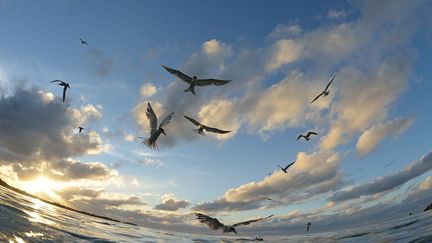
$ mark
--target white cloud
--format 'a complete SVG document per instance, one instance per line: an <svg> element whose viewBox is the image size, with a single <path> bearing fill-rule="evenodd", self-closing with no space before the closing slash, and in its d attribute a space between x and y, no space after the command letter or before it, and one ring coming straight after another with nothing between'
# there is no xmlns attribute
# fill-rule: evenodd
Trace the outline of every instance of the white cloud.
<svg viewBox="0 0 432 243"><path fill-rule="evenodd" d="M327 16L330 19L338 19L347 17L350 13L349 11L341 10L329 10Z"/></svg>
<svg viewBox="0 0 432 243"><path fill-rule="evenodd" d="M142 97L150 97L156 94L157 93L157 89L154 84L150 83L146 83L142 85L140 91Z"/></svg>
<svg viewBox="0 0 432 243"><path fill-rule="evenodd" d="M269 49L266 65L266 69L269 71L274 71L287 64L292 63L296 61L300 58L302 54L303 48L302 44L290 39L282 39L273 44Z"/></svg>

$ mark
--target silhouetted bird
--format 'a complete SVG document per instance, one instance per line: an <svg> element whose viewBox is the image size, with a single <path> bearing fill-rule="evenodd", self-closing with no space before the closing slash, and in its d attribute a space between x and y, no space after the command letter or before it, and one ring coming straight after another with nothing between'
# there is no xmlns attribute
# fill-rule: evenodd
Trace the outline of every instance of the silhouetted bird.
<svg viewBox="0 0 432 243"><path fill-rule="evenodd" d="M329 95L330 91L329 92L329 88L335 77L335 75L333 75L333 76L325 88L324 91L323 91L310 102L311 103L312 103L322 96L324 95L324 97L328 95Z"/></svg>
<svg viewBox="0 0 432 243"><path fill-rule="evenodd" d="M300 134L297 138L298 141L300 138L304 138L307 142L308 141L310 140L310 136L313 135L318 135L318 133L314 132L308 132L306 135Z"/></svg>
<svg viewBox="0 0 432 243"><path fill-rule="evenodd" d="M189 117L185 115L184 116L185 118L195 125L199 127L199 129L194 129L194 131L195 131L202 135L205 135L203 131L204 130L208 131L206 132L211 132L221 134L225 134L230 132L231 131L226 131L211 127L204 125L194 119Z"/></svg>
<svg viewBox="0 0 432 243"><path fill-rule="evenodd" d="M81 38L80 38L82 46L83 45L88 45L88 43Z"/></svg>
<svg viewBox="0 0 432 243"><path fill-rule="evenodd" d="M66 95L66 91L68 87L70 90L70 86L69 83L67 83L61 80L54 80L52 81L51 82L51 83L58 82L59 87L60 86L63 86L63 103L64 103Z"/></svg>
<svg viewBox="0 0 432 243"><path fill-rule="evenodd" d="M295 163L297 161L295 161L289 164L285 167L281 167L279 164L278 167L285 173L287 173L287 169Z"/></svg>
<svg viewBox="0 0 432 243"><path fill-rule="evenodd" d="M82 127L78 127L79 131L79 133L83 132L81 131L84 130L86 129Z"/></svg>
<svg viewBox="0 0 432 243"><path fill-rule="evenodd" d="M308 222L307 225L307 232L309 232L309 227L310 229L311 222Z"/></svg>
<svg viewBox="0 0 432 243"><path fill-rule="evenodd" d="M173 116L174 112L173 112L166 117L165 118L160 124L158 128L157 125L157 118L149 102L148 104L146 114L147 117L149 121L151 130L150 133L150 137L148 138L142 138L145 140L141 142L150 148L159 150L157 145L156 142L162 132L166 137L166 134L163 128L168 125L171 120Z"/></svg>
<svg viewBox="0 0 432 243"><path fill-rule="evenodd" d="M195 214L200 222L208 225L210 229L215 230L223 229L223 233L228 233L233 232L237 234L235 227L242 225L249 225L249 224L267 219L273 216L274 215L267 216L267 217L250 220L245 221L241 222L231 225L225 225L223 224L215 218L199 213L195 213Z"/></svg>
<svg viewBox="0 0 432 243"><path fill-rule="evenodd" d="M195 90L194 91L195 86L207 86L211 85L220 86L224 85L230 82L232 80L228 80L208 79L197 79L196 75L192 77L192 78L185 74L180 71L171 68L166 66L162 65L164 69L165 69L170 73L174 75L178 78L182 80L190 85L189 88L185 89L184 92L191 92L195 95L196 95Z"/></svg>

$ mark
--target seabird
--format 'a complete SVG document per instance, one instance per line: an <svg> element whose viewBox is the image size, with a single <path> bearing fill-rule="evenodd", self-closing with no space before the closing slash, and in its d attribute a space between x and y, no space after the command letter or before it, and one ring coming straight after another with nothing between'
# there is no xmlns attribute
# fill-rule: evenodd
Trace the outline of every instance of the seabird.
<svg viewBox="0 0 432 243"><path fill-rule="evenodd" d="M195 125L199 127L199 129L194 129L194 131L195 131L201 135L205 135L203 131L204 130L208 131L206 132L211 132L221 134L225 134L230 132L231 131L226 131L211 127L204 125L192 118L185 115L184 116L185 118Z"/></svg>
<svg viewBox="0 0 432 243"><path fill-rule="evenodd" d="M81 38L80 37L81 43L83 46L84 44L87 45L89 44Z"/></svg>
<svg viewBox="0 0 432 243"><path fill-rule="evenodd" d="M300 134L297 138L298 141L300 138L304 138L307 142L308 141L310 140L310 136L313 135L318 135L318 133L314 132L308 132L306 135Z"/></svg>
<svg viewBox="0 0 432 243"><path fill-rule="evenodd" d="M242 225L248 225L255 222L267 219L273 216L273 215L268 216L263 218L254 219L241 222L231 225L225 225L223 224L215 218L205 215L201 213L195 213L195 214L200 222L203 223L207 224L209 228L213 230L217 230L222 229L224 233L228 233L233 232L237 234L235 227Z"/></svg>
<svg viewBox="0 0 432 243"><path fill-rule="evenodd" d="M307 225L307 232L309 232L309 227L310 229L311 222L308 222Z"/></svg>
<svg viewBox="0 0 432 243"><path fill-rule="evenodd" d="M278 167L285 173L287 173L287 169L295 163L297 161L295 161L289 164L285 167L281 167L279 164Z"/></svg>
<svg viewBox="0 0 432 243"><path fill-rule="evenodd" d="M79 131L80 134L82 130L86 130L86 129L82 127L78 127Z"/></svg>
<svg viewBox="0 0 432 243"><path fill-rule="evenodd" d="M325 88L324 91L323 91L310 102L311 103L312 103L322 96L324 95L324 97L328 95L329 95L330 91L329 92L329 88L335 77L335 74L334 74Z"/></svg>
<svg viewBox="0 0 432 243"><path fill-rule="evenodd" d="M163 134L166 136L166 134L163 128L168 125L171 120L173 116L174 112L173 112L163 119L158 128L157 123L157 118L149 102L148 104L146 114L147 117L150 123L150 127L151 129L149 138L142 138L144 139L142 143L152 149L156 149L159 150L157 145L156 142L160 135Z"/></svg>
<svg viewBox="0 0 432 243"><path fill-rule="evenodd" d="M230 82L232 80L228 80L208 79L197 79L196 75L191 78L191 77L179 71L166 66L162 65L163 68L167 70L167 71L190 85L187 89L184 90L184 92L191 92L195 95L196 95L195 90L194 91L195 86L207 86L212 85L221 86L226 84Z"/></svg>
<svg viewBox="0 0 432 243"><path fill-rule="evenodd" d="M66 95L66 91L68 87L69 89L71 88L69 84L70 83L67 83L61 80L54 80L52 81L51 82L51 83L58 82L59 87L60 86L61 86L65 87L63 89L63 103L64 103Z"/></svg>

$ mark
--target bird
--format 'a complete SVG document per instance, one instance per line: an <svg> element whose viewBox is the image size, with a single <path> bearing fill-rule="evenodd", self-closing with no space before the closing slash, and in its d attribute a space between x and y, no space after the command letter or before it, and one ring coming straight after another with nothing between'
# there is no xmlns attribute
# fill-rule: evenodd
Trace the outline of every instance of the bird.
<svg viewBox="0 0 432 243"><path fill-rule="evenodd" d="M67 83L61 80L54 80L52 81L51 82L51 83L58 82L59 87L60 86L61 86L65 87L63 89L63 103L64 103L66 95L66 91L68 87L69 89L71 88L69 84L70 83Z"/></svg>
<svg viewBox="0 0 432 243"><path fill-rule="evenodd" d="M297 161L295 161L289 164L285 167L281 167L279 164L278 167L285 173L287 173L287 169L295 163Z"/></svg>
<svg viewBox="0 0 432 243"><path fill-rule="evenodd" d="M82 131L82 130L86 130L86 129L82 127L78 127L79 131L80 134Z"/></svg>
<svg viewBox="0 0 432 243"><path fill-rule="evenodd" d="M311 222L308 222L307 225L307 232L309 232L309 229L311 225Z"/></svg>
<svg viewBox="0 0 432 243"><path fill-rule="evenodd" d="M159 127L157 127L157 118L150 104L151 103L148 103L146 113L146 115L149 121L150 125L150 137L148 138L138 137L143 139L142 143L152 149L159 150L158 146L157 146L156 142L160 135L163 134L166 136L165 130L163 128L169 124L174 114L174 112L170 113L169 115L165 117L159 125Z"/></svg>
<svg viewBox="0 0 432 243"><path fill-rule="evenodd" d="M83 46L84 44L87 45L89 44L81 38L80 37L81 43Z"/></svg>
<svg viewBox="0 0 432 243"><path fill-rule="evenodd" d="M185 115L184 116L185 118L195 125L199 127L199 129L194 129L197 133L204 136L205 135L203 131L204 130L208 131L206 132L211 132L221 134L225 134L231 132L231 131L220 130L220 129L215 128L204 125L192 118Z"/></svg>
<svg viewBox="0 0 432 243"><path fill-rule="evenodd" d="M231 225L225 225L221 223L218 219L214 218L211 217L204 214L195 212L195 214L200 222L206 224L209 228L213 230L217 230L222 229L224 233L228 233L233 232L237 234L235 227L242 225L248 225L255 222L264 220L269 218L273 216L273 215L268 216L266 217L255 219L244 221Z"/></svg>
<svg viewBox="0 0 432 243"><path fill-rule="evenodd" d="M322 96L324 95L324 97L328 95L329 95L330 91L329 92L329 88L335 77L335 74L334 74L325 88L324 91L323 91L310 102L311 103L312 103Z"/></svg>
<svg viewBox="0 0 432 243"><path fill-rule="evenodd" d="M207 86L211 85L220 86L224 85L230 82L232 80L228 80L208 79L199 79L195 76L191 77L179 71L166 66L162 65L163 68L167 70L167 71L190 85L187 89L184 90L184 92L190 92L195 95L196 95L195 90L195 86Z"/></svg>
<svg viewBox="0 0 432 243"><path fill-rule="evenodd" d="M300 134L299 136L298 134L297 140L300 140L298 139L303 138L307 141L311 140L310 139L310 136L313 135L318 135L318 133L309 131L306 135Z"/></svg>

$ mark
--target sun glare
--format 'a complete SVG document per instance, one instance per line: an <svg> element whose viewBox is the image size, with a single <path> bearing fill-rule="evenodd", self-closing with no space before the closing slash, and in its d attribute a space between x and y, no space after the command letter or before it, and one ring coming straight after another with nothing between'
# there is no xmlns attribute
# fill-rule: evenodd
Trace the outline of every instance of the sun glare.
<svg viewBox="0 0 432 243"><path fill-rule="evenodd" d="M49 179L49 178L42 176L39 177L29 182L27 182L24 186L24 190L32 194L39 196L42 194L48 195L50 197L55 197L57 196L54 191L59 191L63 188L62 184L55 181Z"/></svg>

